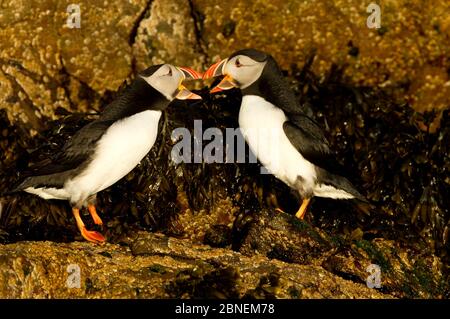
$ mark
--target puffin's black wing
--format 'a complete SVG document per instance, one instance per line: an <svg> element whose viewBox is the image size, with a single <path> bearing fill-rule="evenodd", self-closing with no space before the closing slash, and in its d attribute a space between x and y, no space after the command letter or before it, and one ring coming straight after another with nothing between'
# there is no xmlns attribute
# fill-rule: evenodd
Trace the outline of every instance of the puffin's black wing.
<svg viewBox="0 0 450 319"><path fill-rule="evenodd" d="M341 175L343 173L343 169L336 160L334 155L330 149L328 142L325 137L322 130L317 123L307 116L303 114L296 114L294 115L289 115L289 120L284 123L283 128L285 133L292 144L302 155L305 159L317 166L333 174Z"/></svg>
<svg viewBox="0 0 450 319"><path fill-rule="evenodd" d="M30 167L24 175L28 177L14 189L19 190L32 186L35 187L41 186L54 187L61 187L68 178L76 174L77 169L81 168L92 156L97 143L108 128L112 125L114 121L105 121L97 120L88 124L78 131L64 146L61 151L57 153L52 157L36 164Z"/></svg>
<svg viewBox="0 0 450 319"><path fill-rule="evenodd" d="M63 162L67 169L73 169L77 167L92 156L96 148L96 144L107 130L115 121L110 120L106 121L96 120L96 121L89 123L80 130L65 144L61 152L55 157L58 162Z"/></svg>
<svg viewBox="0 0 450 319"><path fill-rule="evenodd" d="M307 116L302 114L289 115L289 121L284 123L283 128L285 133L292 144L302 155L305 159L317 166L318 182L330 185L336 188L344 190L358 199L363 202L368 202L354 187L348 179L344 177L345 173L343 168L336 160L335 156L332 152L322 130L317 123Z"/></svg>

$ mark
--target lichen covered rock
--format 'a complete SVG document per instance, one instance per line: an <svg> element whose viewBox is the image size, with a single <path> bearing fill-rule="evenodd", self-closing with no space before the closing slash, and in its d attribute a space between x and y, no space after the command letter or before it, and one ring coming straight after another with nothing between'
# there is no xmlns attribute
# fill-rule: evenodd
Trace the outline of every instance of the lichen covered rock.
<svg viewBox="0 0 450 319"><path fill-rule="evenodd" d="M380 3L381 23L380 28L368 28L367 21L372 12L368 10L368 3L356 0L348 1L287 1L279 0L271 1L261 0L248 2L236 0L225 2L218 0L192 0L201 26L200 33L205 51L211 62L219 56L224 58L236 50L243 48L254 47L271 53L284 69L289 70L293 64L301 67L312 50L316 50L317 56L312 68L317 75L325 76L332 64L346 66L345 74L352 85L368 86L391 89L399 100L409 102L419 111L447 108L450 103L450 79L447 71L450 66L450 39L448 14L450 7L448 2L430 2L425 4L421 1L385 1Z"/></svg>
<svg viewBox="0 0 450 319"><path fill-rule="evenodd" d="M346 175L375 206L371 212L363 214L349 203L314 199L304 222L289 215L297 210L299 201L282 182L269 175L260 175L258 164L174 164L170 159L173 128L187 127L192 134L194 120L202 120L203 128L214 127L221 129L236 127L241 95L234 90L212 97L202 81L196 83L205 101L190 106L175 101L161 120L159 138L147 157L129 175L97 196L108 244L100 246L76 242L80 238L66 202L46 201L29 194L0 196L0 297L83 297L150 298L154 297L281 298L448 298L449 232L450 226L448 142L450 114L444 110L449 104L450 35L449 4L414 1L386 1L381 4L381 29L368 29L366 4L356 1L227 1L111 1L102 3L80 2L82 28L67 28L67 2L47 0L33 3L2 1L0 18L0 194L12 187L29 165L54 154L75 131L88 122L119 93L121 84L149 65L165 62L202 69L215 60L247 46L271 52L286 72L303 110L321 125L340 162L350 172ZM366 288L367 268L374 263L381 268L382 289ZM73 264L81 269L81 288L67 288L67 266ZM289 214L273 211L277 206ZM423 111L436 110L437 115Z"/></svg>
<svg viewBox="0 0 450 319"><path fill-rule="evenodd" d="M91 4L87 2L80 3L80 28L69 28L67 24L69 2L46 0L31 3L11 1L2 2L0 17L0 108L7 109L10 120L27 123L29 128L37 132L46 127L45 118L55 118L55 112L59 107L72 111L85 111L99 108L100 95L108 91L116 91L132 71L132 56L129 41L135 22L139 17L145 6L145 1L140 0L124 2L120 1Z"/></svg>
<svg viewBox="0 0 450 319"><path fill-rule="evenodd" d="M163 0L157 0L152 2L145 15L145 17L139 24L133 46L133 52L138 69L143 69L150 65L164 63L171 63L175 65L185 66L189 66L200 71L203 69L205 56L201 50L197 38L195 21L191 15L191 7L189 1Z"/></svg>
<svg viewBox="0 0 450 319"><path fill-rule="evenodd" d="M289 264L259 256L249 257L228 250L193 244L189 241L170 238L160 234L138 233L134 238L129 238L126 246L108 244L97 246L87 243L24 242L0 246L0 298L7 298L191 298L195 297L212 298L269 297L286 298L377 298L390 297L364 285L342 279L317 266ZM79 282L75 278L79 274Z"/></svg>

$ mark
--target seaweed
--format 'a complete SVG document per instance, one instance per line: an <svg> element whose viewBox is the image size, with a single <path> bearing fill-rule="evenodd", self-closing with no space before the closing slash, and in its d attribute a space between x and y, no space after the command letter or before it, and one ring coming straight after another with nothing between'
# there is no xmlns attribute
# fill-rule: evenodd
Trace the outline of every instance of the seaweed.
<svg viewBox="0 0 450 319"><path fill-rule="evenodd" d="M358 230L364 240L380 237L410 243L425 243L448 265L449 256L450 196L449 158L450 116L448 109L439 114L415 112L409 105L398 103L384 91L368 87L359 87L349 84L340 68L333 67L325 79L320 79L310 69L313 57L300 69L292 68L289 79L297 94L302 110L317 121L324 130L338 160L347 169L347 176L374 206L369 212L363 212L350 202L315 198L307 215L307 222L326 231L331 238L350 237ZM179 237L184 231L176 224L177 214L187 209L194 211L209 210L222 196L230 196L237 208L231 239L232 248L236 250L244 235L247 222L258 217L257 213L263 209L278 207L292 214L298 209L299 197L272 175L261 175L259 164L226 164L184 163L176 165L169 158L174 143L171 139L172 129L185 126L193 133L194 119L202 119L203 128L217 127L223 131L228 127L236 128L241 97L239 91L231 90L224 94L211 97L205 88L197 92L205 99L192 106L179 101L170 106L160 125L161 133L151 151L131 173L110 188L98 194L98 209L104 219L106 235L111 242L120 242L123 237L137 229L162 232ZM58 120L47 121L48 129L33 136L19 122L11 125L4 110L0 110L0 147L2 154L0 161L0 185L2 192L12 187L29 165L56 152L73 133L97 115L65 112ZM67 202L46 201L32 195L21 193L0 197L0 243L22 240L39 240L72 241L78 234ZM429 131L430 124L440 118L440 125L436 131ZM219 239L219 246L229 245L228 233L225 239Z"/></svg>

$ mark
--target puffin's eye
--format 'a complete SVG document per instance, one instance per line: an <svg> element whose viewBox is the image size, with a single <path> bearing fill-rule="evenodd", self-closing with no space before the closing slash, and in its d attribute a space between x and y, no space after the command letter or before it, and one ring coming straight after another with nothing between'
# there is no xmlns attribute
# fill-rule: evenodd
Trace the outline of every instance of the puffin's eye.
<svg viewBox="0 0 450 319"><path fill-rule="evenodd" d="M240 67L243 65L241 64L239 59L236 59L235 64L236 67Z"/></svg>
<svg viewBox="0 0 450 319"><path fill-rule="evenodd" d="M165 75L169 76L172 76L172 70L173 69L169 68L169 72Z"/></svg>

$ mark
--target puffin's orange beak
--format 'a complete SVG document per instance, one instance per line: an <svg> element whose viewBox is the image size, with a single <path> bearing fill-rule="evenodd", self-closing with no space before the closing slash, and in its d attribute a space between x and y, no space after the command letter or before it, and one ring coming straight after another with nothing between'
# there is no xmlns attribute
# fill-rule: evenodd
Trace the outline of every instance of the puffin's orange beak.
<svg viewBox="0 0 450 319"><path fill-rule="evenodd" d="M210 66L207 71L203 74L203 79L208 79L214 77L223 75L223 68L227 61L227 59L224 59Z"/></svg>
<svg viewBox="0 0 450 319"><path fill-rule="evenodd" d="M237 87L236 81L229 75L225 73L224 72L224 67L228 59L224 59L210 66L208 70L203 74L203 79L206 79L214 77L219 76L225 75L221 82L212 89L211 88L210 93L214 93L230 89Z"/></svg>
<svg viewBox="0 0 450 319"><path fill-rule="evenodd" d="M186 100L187 99L202 99L202 97L188 90L182 83L185 80L191 80L200 79L202 78L202 74L190 68L186 67L175 67L182 73L183 77L183 78L179 85L178 90L178 92L176 96L176 99Z"/></svg>
<svg viewBox="0 0 450 319"><path fill-rule="evenodd" d="M177 67L183 74L184 75L184 79L188 80L193 79L200 79L202 78L202 74L196 71L191 68L185 67Z"/></svg>

